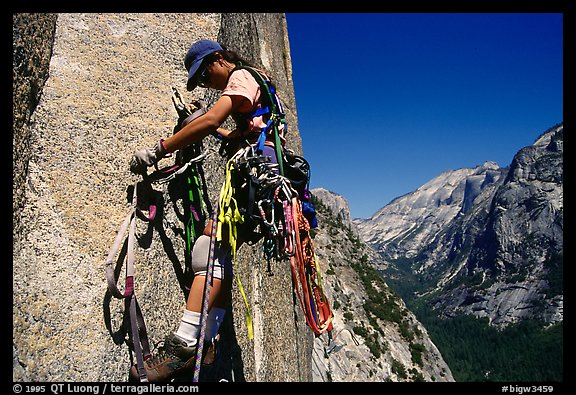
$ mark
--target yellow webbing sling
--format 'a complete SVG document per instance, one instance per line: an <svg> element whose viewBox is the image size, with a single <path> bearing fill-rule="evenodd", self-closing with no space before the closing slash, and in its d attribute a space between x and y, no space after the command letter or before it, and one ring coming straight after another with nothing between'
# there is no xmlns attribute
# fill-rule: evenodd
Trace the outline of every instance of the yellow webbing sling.
<svg viewBox="0 0 576 395"><path fill-rule="evenodd" d="M226 168L226 174L225 181L221 189L219 200L219 205L218 220L216 238L217 241L222 241L222 229L224 224L227 224L228 230L228 242L231 248L231 252L233 263L236 259L237 237L237 224L243 224L244 218L240 212L235 197L235 190L232 181L232 177L233 169L236 157L244 151L241 150L228 161ZM239 289L245 303L246 309L246 321L249 340L254 340L252 319L251 318L249 304L238 273L236 271L236 277Z"/></svg>

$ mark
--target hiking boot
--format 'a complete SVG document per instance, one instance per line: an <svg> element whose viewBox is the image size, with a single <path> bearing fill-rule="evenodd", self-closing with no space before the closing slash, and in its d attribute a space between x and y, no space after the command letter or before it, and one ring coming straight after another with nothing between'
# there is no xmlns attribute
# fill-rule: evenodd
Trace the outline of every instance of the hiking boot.
<svg viewBox="0 0 576 395"><path fill-rule="evenodd" d="M185 342L181 340L173 334L166 336L164 346L160 348L158 354L144 361L144 365L149 382L156 382L167 381L180 375L187 373L192 373L194 369L197 346L188 347ZM130 371L130 379L134 381L139 381L138 367L135 364Z"/></svg>

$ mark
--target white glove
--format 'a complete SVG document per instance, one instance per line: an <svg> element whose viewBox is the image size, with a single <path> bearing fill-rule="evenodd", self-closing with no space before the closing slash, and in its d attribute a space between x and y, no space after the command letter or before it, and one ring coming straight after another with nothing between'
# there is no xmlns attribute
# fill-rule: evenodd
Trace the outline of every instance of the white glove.
<svg viewBox="0 0 576 395"><path fill-rule="evenodd" d="M163 158L167 153L163 145L162 140L161 140L152 148L147 148L136 151L132 158L130 162L130 169L133 173L137 174L141 174L146 173L147 167L151 166L155 164Z"/></svg>

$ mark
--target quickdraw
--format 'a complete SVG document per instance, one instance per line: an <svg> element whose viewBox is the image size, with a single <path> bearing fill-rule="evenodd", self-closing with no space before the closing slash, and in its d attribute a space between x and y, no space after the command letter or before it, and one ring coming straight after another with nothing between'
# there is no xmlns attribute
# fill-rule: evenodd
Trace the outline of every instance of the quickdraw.
<svg viewBox="0 0 576 395"><path fill-rule="evenodd" d="M294 224L292 211L292 207L288 201L284 201L283 204L284 215L286 222L286 226L284 234L284 251L287 257L290 258L295 255L296 251L296 236L294 228Z"/></svg>

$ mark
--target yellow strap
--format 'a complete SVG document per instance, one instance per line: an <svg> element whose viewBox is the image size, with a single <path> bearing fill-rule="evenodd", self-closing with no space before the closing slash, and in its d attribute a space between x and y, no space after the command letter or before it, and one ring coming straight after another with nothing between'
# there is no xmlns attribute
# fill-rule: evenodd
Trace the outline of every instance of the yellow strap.
<svg viewBox="0 0 576 395"><path fill-rule="evenodd" d="M253 340L254 338L253 324L252 322L249 305L247 298L238 274L236 272L236 276L240 292L244 300L246 308L246 313L245 313L248 336L250 340Z"/></svg>
<svg viewBox="0 0 576 395"><path fill-rule="evenodd" d="M235 259L237 242L237 224L243 223L244 219L240 212L236 201L234 197L234 188L232 184L232 169L234 162L234 157L228 161L225 181L221 189L219 203L218 224L216 237L218 241L222 241L222 226L227 223L228 227L228 240L231 250L233 259Z"/></svg>
<svg viewBox="0 0 576 395"><path fill-rule="evenodd" d="M219 242L222 240L222 225L227 223L229 232L228 235L228 241L231 248L232 259L235 264L236 260L237 234L237 224L244 223L244 218L238 209L237 201L234 197L235 190L232 184L232 172L235 156L228 161L226 172L226 177L220 193L219 204L218 220L216 238ZM237 272L236 277L239 289L244 301L246 308L246 322L249 340L253 340L254 336L253 324L248 300Z"/></svg>

